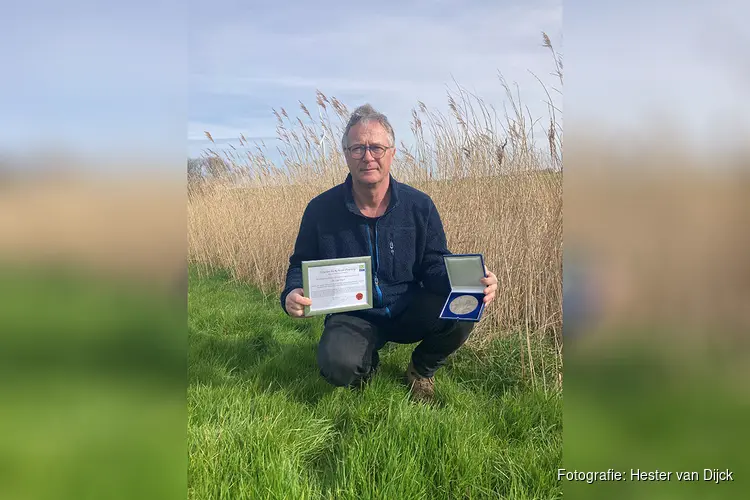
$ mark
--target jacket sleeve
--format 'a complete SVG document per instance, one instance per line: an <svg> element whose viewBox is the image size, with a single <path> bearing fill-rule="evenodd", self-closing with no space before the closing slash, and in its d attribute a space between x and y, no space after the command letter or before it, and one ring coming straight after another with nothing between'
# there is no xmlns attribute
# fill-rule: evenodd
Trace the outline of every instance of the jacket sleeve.
<svg viewBox="0 0 750 500"><path fill-rule="evenodd" d="M318 247L316 226L316 222L311 204L308 204L301 221L300 226L293 253L290 258L286 278L285 286L280 298L281 307L286 313L285 304L287 295L293 290L303 286L301 265L302 261L313 260L318 260Z"/></svg>
<svg viewBox="0 0 750 500"><path fill-rule="evenodd" d="M442 222L437 209L432 201L430 201L429 208L429 213L427 218L426 237L426 243L418 278L423 284L426 290L447 297L450 292L450 284L444 262L443 256L452 254L447 247L447 241Z"/></svg>

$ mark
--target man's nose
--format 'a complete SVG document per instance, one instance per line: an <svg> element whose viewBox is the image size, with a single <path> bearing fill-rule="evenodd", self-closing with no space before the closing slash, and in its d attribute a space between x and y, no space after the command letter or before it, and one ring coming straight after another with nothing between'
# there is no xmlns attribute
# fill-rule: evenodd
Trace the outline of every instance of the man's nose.
<svg viewBox="0 0 750 500"><path fill-rule="evenodd" d="M368 161L375 160L374 156L372 154L370 149L368 148L366 148L364 153L363 158L364 159ZM369 154L369 158L368 160L368 156Z"/></svg>

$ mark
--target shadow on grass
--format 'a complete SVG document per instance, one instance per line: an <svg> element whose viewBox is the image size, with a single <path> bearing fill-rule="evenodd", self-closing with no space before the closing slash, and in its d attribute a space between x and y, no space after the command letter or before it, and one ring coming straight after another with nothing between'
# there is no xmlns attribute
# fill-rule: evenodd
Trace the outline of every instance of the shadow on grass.
<svg viewBox="0 0 750 500"><path fill-rule="evenodd" d="M298 342L282 343L275 337L272 327L260 328L259 333L246 337L224 337L211 334L191 333L189 380L190 384L229 385L252 383L261 392L282 392L292 399L307 405L314 405L334 389L320 376L316 360L316 341L304 335L315 330L301 325L300 334L303 339Z"/></svg>
<svg viewBox="0 0 750 500"><path fill-rule="evenodd" d="M467 348L462 348L451 357L444 368L455 383L467 390L480 390L486 392L489 396L498 397L507 391L523 387L527 385L521 372L518 360L514 359L512 351L507 350L507 345L505 349L499 349L480 360Z"/></svg>
<svg viewBox="0 0 750 500"><path fill-rule="evenodd" d="M278 344L278 350L258 362L252 368L236 373L244 379L253 381L261 391L279 391L284 393L291 399L304 404L313 406L337 388L330 385L320 375L316 360L317 338L311 338L307 341L288 344ZM461 349L449 358L449 362L441 370L441 376L449 379L464 390L496 398L507 392L526 388L527 385L517 361L513 360L513 353L505 350L499 355L480 361L466 349ZM406 390L405 370L412 350L417 347L418 343L404 345L389 343L380 351L381 361L375 378L388 381L388 385L394 384ZM430 405L434 407L445 407L450 405L450 401L438 397Z"/></svg>
<svg viewBox="0 0 750 500"><path fill-rule="evenodd" d="M189 361L189 369L188 376L190 384L200 383L214 385L222 385L228 382L228 376L243 375L264 359L272 355L280 349L280 344L274 337L270 328L261 328L255 335L247 337L217 335L198 332L190 332Z"/></svg>
<svg viewBox="0 0 750 500"><path fill-rule="evenodd" d="M317 344L313 342L285 344L280 352L261 363L250 373L248 378L254 381L260 390L267 391L281 391L291 399L304 404L314 406L321 399L332 392L336 388L327 383L320 374L316 359Z"/></svg>

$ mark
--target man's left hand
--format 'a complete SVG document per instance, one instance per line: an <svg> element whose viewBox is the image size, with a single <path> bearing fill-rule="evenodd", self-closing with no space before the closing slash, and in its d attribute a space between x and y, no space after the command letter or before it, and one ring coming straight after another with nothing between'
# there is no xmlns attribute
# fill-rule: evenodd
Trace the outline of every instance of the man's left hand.
<svg viewBox="0 0 750 500"><path fill-rule="evenodd" d="M486 288L484 290L484 297L483 301L485 305L489 304L493 300L494 300L498 282L497 277L485 267L486 277L480 280L482 284L486 285Z"/></svg>

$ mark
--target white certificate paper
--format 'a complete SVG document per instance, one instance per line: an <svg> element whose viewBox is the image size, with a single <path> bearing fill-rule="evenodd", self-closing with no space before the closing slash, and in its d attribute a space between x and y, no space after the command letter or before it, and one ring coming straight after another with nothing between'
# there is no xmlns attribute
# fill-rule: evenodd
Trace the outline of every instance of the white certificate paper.
<svg viewBox="0 0 750 500"><path fill-rule="evenodd" d="M345 264L338 265L314 267L309 269L309 291L312 302L310 308L312 312L343 307L362 305L368 302L366 273L363 264Z"/></svg>
<svg viewBox="0 0 750 500"><path fill-rule="evenodd" d="M310 315L372 308L370 256L359 258L350 258L303 262L303 276L305 296L311 299L312 305L306 308L306 315Z"/></svg>

